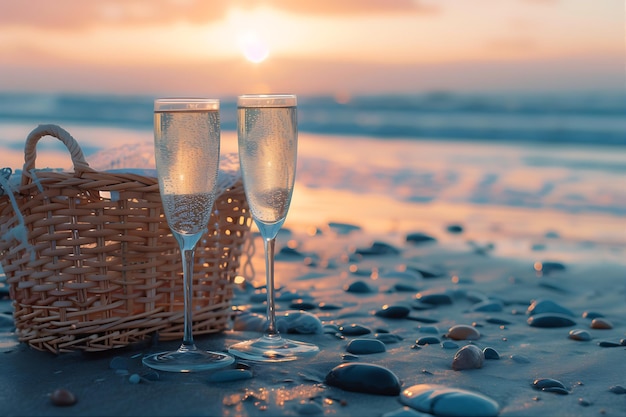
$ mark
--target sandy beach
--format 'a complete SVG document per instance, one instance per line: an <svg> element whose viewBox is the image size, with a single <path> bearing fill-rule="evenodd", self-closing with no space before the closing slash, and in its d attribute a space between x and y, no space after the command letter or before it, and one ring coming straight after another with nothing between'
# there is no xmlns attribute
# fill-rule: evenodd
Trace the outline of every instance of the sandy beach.
<svg viewBox="0 0 626 417"><path fill-rule="evenodd" d="M315 333L289 333L290 337L319 345L320 353L294 363L262 364L239 360L231 368L243 370L234 377L214 372L187 374L156 373L141 365L142 355L179 345L177 340L95 354L69 353L58 355L38 351L17 342L11 318L11 302L4 286L0 303L0 400L3 416L272 416L284 415L373 416L481 415L494 403L499 416L623 416L626 412L626 228L623 211L626 195L618 172L607 182L606 171L588 170L582 173L565 162L578 160L586 149L566 148L557 154L561 165L526 165L520 161L537 160L537 155L555 155L545 149L398 141L376 142L363 139L361 147L336 138L303 134L301 138L298 178L290 213L277 244L278 315L295 311L317 325ZM201 348L224 351L235 342L258 336L255 322L245 318L264 311L261 293L264 282L261 240L255 238L256 251L250 260L256 274L237 288L233 304L241 313L228 330L216 335L195 338ZM422 383L457 394L410 404L407 391L418 392ZM467 368L454 359L465 346L477 346L480 358ZM57 388L71 391L78 401L70 406L54 406L50 396ZM383 394L389 383L372 373L374 364L399 380L400 392ZM357 351L349 346L354 339L380 340L384 351ZM602 164L617 163L623 152L599 151L585 156ZM361 371L354 377L332 379L342 363ZM224 134L223 152L233 151L235 144L233 132ZM363 334L350 334L352 327L363 327ZM573 201L585 201L572 209ZM479 405L470 402L478 394Z"/></svg>

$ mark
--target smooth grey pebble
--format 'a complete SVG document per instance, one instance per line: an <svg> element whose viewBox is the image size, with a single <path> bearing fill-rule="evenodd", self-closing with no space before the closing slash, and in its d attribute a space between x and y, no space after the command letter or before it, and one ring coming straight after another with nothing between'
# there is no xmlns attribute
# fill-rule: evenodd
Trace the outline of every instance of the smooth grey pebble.
<svg viewBox="0 0 626 417"><path fill-rule="evenodd" d="M367 283L363 281L355 281L344 288L346 292L355 293L365 294L366 293L371 293L375 292L373 288Z"/></svg>
<svg viewBox="0 0 626 417"><path fill-rule="evenodd" d="M398 319L405 318L410 313L410 309L408 307L400 305L390 305L392 306L385 305L380 309L375 312L376 316L385 318Z"/></svg>
<svg viewBox="0 0 626 417"><path fill-rule="evenodd" d="M449 340L446 340L441 343L442 348L447 349L458 349L459 347L460 346L456 343Z"/></svg>
<svg viewBox="0 0 626 417"><path fill-rule="evenodd" d="M551 300L548 299L534 300L529 306L527 310L527 315L531 316L539 314L548 313L556 313L572 317L575 317L575 314L569 309Z"/></svg>
<svg viewBox="0 0 626 417"><path fill-rule="evenodd" d="M382 366L368 363L353 362L339 365L333 368L326 376L325 383L347 391L379 395L396 396L400 393L401 387L401 383L398 377L390 370Z"/></svg>
<svg viewBox="0 0 626 417"><path fill-rule="evenodd" d="M420 244L427 243L436 242L436 238L432 236L425 233L419 232L415 232L408 234L406 237L406 242L413 244Z"/></svg>
<svg viewBox="0 0 626 417"><path fill-rule="evenodd" d="M581 329L574 329L569 332L568 337L573 340L580 341L589 341L591 340L591 336L589 332L585 330Z"/></svg>
<svg viewBox="0 0 626 417"><path fill-rule="evenodd" d="M482 394L462 389L454 388L442 385L430 384L417 384L409 387L403 390L400 396L400 402L417 410L437 416L460 417L470 417L474 416L495 417L499 414L500 408L497 402L490 398Z"/></svg>
<svg viewBox="0 0 626 417"><path fill-rule="evenodd" d="M530 316L527 321L531 327L550 328L575 326L576 322L572 320L569 316L561 314L555 313L544 313Z"/></svg>
<svg viewBox="0 0 626 417"><path fill-rule="evenodd" d="M420 346L431 345L440 344L440 339L434 336L424 336L426 337L421 337L416 340L416 344Z"/></svg>
<svg viewBox="0 0 626 417"><path fill-rule="evenodd" d="M371 354L385 352L386 348L384 343L377 339L353 339L347 345L346 349L349 353L356 354Z"/></svg>
<svg viewBox="0 0 626 417"><path fill-rule="evenodd" d="M372 333L372 330L368 327L357 324L352 324L348 326L341 326L339 327L339 331L345 336L358 336Z"/></svg>
<svg viewBox="0 0 626 417"><path fill-rule="evenodd" d="M484 347L483 352L485 359L492 360L497 360L501 359L499 354L494 348L490 347Z"/></svg>

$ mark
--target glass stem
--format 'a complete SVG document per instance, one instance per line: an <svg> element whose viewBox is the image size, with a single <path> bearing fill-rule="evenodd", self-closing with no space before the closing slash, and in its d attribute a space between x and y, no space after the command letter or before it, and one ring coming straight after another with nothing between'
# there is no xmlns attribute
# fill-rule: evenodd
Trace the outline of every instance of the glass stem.
<svg viewBox="0 0 626 417"><path fill-rule="evenodd" d="M265 256L266 276L267 298L267 318L268 326L266 332L266 336L271 337L276 337L279 333L276 327L275 310L275 298L274 275L274 258L275 238L264 238L264 248Z"/></svg>
<svg viewBox="0 0 626 417"><path fill-rule="evenodd" d="M188 249L183 251L183 265L184 287L184 303L185 307L184 320L184 334L182 344L185 348L189 350L194 348L194 344L192 328L193 322L193 311L192 286L194 257L194 249Z"/></svg>
<svg viewBox="0 0 626 417"><path fill-rule="evenodd" d="M184 328L183 341L178 351L196 350L193 338L192 326L193 326L193 290L192 286L193 282L194 253L196 244L201 236L201 232L195 235L182 235L178 233L173 233L179 244L181 253L183 268L184 312Z"/></svg>

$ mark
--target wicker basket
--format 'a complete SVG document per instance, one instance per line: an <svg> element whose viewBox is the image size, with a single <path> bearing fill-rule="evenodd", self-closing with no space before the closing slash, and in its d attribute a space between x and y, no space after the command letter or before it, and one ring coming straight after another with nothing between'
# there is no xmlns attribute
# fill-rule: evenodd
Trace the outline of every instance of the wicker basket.
<svg viewBox="0 0 626 417"><path fill-rule="evenodd" d="M12 192L6 190L0 198L0 258L14 306L14 319L19 340L37 349L56 353L79 350L99 351L122 347L139 342L156 334L163 340L183 338L183 290L182 267L178 245L164 219L157 178L129 173L98 172L89 167L77 142L66 131L55 125L41 125L30 133L25 144L25 162L20 185ZM238 270L251 222L240 176L225 189L220 189L207 233L202 238L196 250L193 284L193 332L197 335L219 332L226 328L232 315L233 280ZM74 173L35 170L36 143L47 134L63 141L70 153L74 167Z"/></svg>

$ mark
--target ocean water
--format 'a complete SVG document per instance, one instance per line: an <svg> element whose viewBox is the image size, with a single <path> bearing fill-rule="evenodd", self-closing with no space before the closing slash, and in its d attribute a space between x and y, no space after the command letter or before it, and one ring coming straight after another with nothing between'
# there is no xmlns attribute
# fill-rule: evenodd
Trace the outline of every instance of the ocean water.
<svg viewBox="0 0 626 417"><path fill-rule="evenodd" d="M622 92L611 93L509 94L461 94L434 92L414 95L392 95L358 96L338 99L330 96L299 97L299 130L305 132L331 135L366 136L382 139L400 138L410 140L433 139L473 140L510 143L560 144L566 146L575 144L626 146L626 95ZM152 104L154 96L110 96L100 95L0 93L0 123L19 123L34 124L46 122L143 130L152 128ZM236 130L235 97L222 98L221 110L222 130ZM21 147L21 143L16 143L0 138L0 145L7 147Z"/></svg>
<svg viewBox="0 0 626 417"><path fill-rule="evenodd" d="M518 95L508 94L460 94L436 92L419 95L386 95L335 98L329 96L299 97L300 152L297 178L300 185L312 189L334 190L363 195L376 194L399 202L418 205L438 203L550 210L570 214L587 213L626 217L626 95L622 93ZM25 136L39 123L56 123L66 128L78 139L89 163L97 162L97 168L116 168L123 165L148 165L152 162L151 149L153 96L126 96L0 93L0 167L21 168ZM221 98L221 117L224 152L236 151L236 105L234 97ZM41 166L63 166L54 159L45 159L50 155L66 156L62 145L55 141L41 141L37 148ZM111 165L97 156L110 149L126 149L132 145L134 159L124 159L129 152L121 151Z"/></svg>

